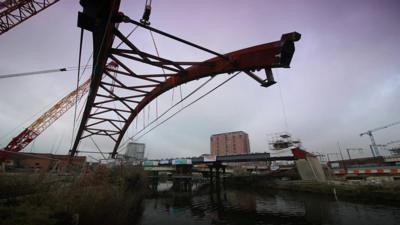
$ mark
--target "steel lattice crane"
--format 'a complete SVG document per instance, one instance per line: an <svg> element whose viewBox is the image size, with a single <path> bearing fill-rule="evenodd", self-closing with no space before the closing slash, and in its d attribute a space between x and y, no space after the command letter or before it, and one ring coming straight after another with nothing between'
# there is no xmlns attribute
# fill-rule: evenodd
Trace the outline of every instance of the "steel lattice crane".
<svg viewBox="0 0 400 225"><path fill-rule="evenodd" d="M20 134L13 138L7 146L0 150L0 161L4 159L13 152L18 152L25 148L28 145L45 130L51 125L65 113L81 100L88 92L90 88L91 80L90 78L83 83L76 89L63 98L42 115L28 127L21 132ZM110 62L110 63L105 66L108 68L117 68L114 62Z"/></svg>
<svg viewBox="0 0 400 225"><path fill-rule="evenodd" d="M21 132L20 134L13 138L9 144L4 148L0 150L0 160L4 159L8 155L12 152L18 152L25 148L28 145L38 136L72 107L83 98L88 91L90 86L90 79L83 83L76 89L63 98L41 116L28 127Z"/></svg>
<svg viewBox="0 0 400 225"><path fill-rule="evenodd" d="M60 0L0 0L0 35L4 33L26 20L52 5L58 2Z"/></svg>
<svg viewBox="0 0 400 225"><path fill-rule="evenodd" d="M400 121L393 123L380 127L370 130L367 131L360 134L360 136L369 135L369 136L371 140L371 150L374 156L378 156L380 155L378 149L378 147L375 141L373 134L375 132L384 129L400 124Z"/></svg>

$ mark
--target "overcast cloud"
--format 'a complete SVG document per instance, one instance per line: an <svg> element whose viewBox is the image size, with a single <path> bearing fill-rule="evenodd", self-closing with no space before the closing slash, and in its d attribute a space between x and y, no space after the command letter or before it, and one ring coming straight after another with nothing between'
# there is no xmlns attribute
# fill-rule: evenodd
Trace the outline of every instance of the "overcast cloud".
<svg viewBox="0 0 400 225"><path fill-rule="evenodd" d="M254 80L242 74L191 107L185 110L141 139L147 146L147 157L154 158L201 155L209 152L209 136L215 133L243 130L249 134L252 153L268 151L267 138L268 134L287 130L300 139L307 150L314 152L337 152L337 141L344 147L362 147L367 149L370 142L368 137L359 137L361 132L400 120L400 46L398 42L400 38L400 3L396 0L308 1L223 0L219 1L209 0L198 1L178 0L168 1L154 0L151 21L153 26L222 53L280 39L281 34L296 31L302 34L302 39L296 43L296 50L290 69L274 70L278 84L267 88L260 87ZM48 9L0 36L0 74L23 72L78 65L79 30L76 26L77 13L81 8L77 1L63 0ZM0 79L0 143L3 147L8 141L53 104L75 87L76 71L50 75L42 75L19 78ZM37 152L56 152L64 155L70 149L73 111L72 109L36 140L34 146L28 146L27 150ZM186 60L206 60L209 55L156 36L161 56L168 58ZM133 18L140 19L145 1L122 1L121 11ZM381 144L400 139L400 126L375 132L376 141ZM150 36L142 30L132 37L138 47L154 52ZM91 52L91 37L86 31L83 58L85 63ZM202 93L226 79L224 75L213 80ZM187 93L204 80L190 84L182 86L183 93ZM171 105L171 92L165 94L162 106ZM132 135L137 128L133 125L127 135ZM285 109L288 127L286 128L282 104ZM175 92L175 102L178 97L178 88ZM110 148L106 143L102 143L104 148ZM83 143L79 148L84 148L87 143ZM126 33L130 29L121 27Z"/></svg>

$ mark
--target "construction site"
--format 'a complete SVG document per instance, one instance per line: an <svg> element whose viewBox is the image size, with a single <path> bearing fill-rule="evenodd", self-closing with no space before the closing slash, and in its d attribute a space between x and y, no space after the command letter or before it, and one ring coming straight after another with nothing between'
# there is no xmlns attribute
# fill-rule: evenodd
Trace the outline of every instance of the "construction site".
<svg viewBox="0 0 400 225"><path fill-rule="evenodd" d="M167 224L272 224L372 224L397 224L400 220L400 108L396 105L400 86L398 61L394 60L393 37L400 35L400 30L381 25L390 23L397 17L393 10L400 9L400 5L387 0L381 6L368 0L355 15L356 0L345 7L331 3L293 4L293 8L287 8L287 3L230 1L180 2L176 4L150 0L131 2L120 0L82 1L50 0L0 0L0 164L0 224ZM276 10L270 16L276 21L284 10L292 12L283 22L268 21L262 12L269 6ZM350 29L340 25L331 9L346 15L338 20L349 24ZM375 60L374 64L385 63L384 75L377 77L380 70L370 65ZM373 49L370 45L383 38L385 42ZM374 17L377 25L362 26ZM359 215L368 213L372 216L369 222ZM386 210L386 223L378 216ZM338 216L331 213L342 210Z"/></svg>

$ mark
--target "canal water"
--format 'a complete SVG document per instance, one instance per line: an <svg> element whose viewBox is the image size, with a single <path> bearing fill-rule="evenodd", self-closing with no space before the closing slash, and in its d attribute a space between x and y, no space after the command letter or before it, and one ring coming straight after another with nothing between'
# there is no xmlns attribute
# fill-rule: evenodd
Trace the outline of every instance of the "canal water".
<svg viewBox="0 0 400 225"><path fill-rule="evenodd" d="M297 193L282 191L254 190L250 187L245 189L222 188L218 191L208 185L204 185L197 189L190 192L160 192L156 195L145 200L142 218L139 224L144 225L200 225L213 224L236 225L250 225L277 224L281 225L308 224L356 225L360 224L365 225L400 225L400 208L389 206L348 202L339 200L337 201L331 196L325 196L313 194ZM161 184L158 189L166 189L170 188L171 184Z"/></svg>

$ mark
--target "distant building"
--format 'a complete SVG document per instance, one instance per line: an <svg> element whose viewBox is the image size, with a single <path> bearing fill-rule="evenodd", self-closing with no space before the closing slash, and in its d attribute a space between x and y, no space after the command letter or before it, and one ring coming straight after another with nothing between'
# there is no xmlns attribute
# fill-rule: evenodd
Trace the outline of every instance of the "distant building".
<svg viewBox="0 0 400 225"><path fill-rule="evenodd" d="M400 144L396 145L393 145L388 148L389 152L393 155L400 156Z"/></svg>
<svg viewBox="0 0 400 225"><path fill-rule="evenodd" d="M211 154L220 156L227 155L249 154L250 152L250 147L248 134L242 131L238 131L234 132L230 132L226 133L215 134L210 137L210 142Z"/></svg>
<svg viewBox="0 0 400 225"><path fill-rule="evenodd" d="M17 154L13 154L8 157L5 161L5 165L8 169L15 170L25 170L44 171L48 171L52 170L60 172L62 171L66 171L66 168L71 165L75 167L81 167L85 165L86 161L86 156L77 156L71 157L68 155L57 155L41 153L19 153Z"/></svg>
<svg viewBox="0 0 400 225"><path fill-rule="evenodd" d="M133 162L133 164L137 165L144 160L145 149L145 145L146 144L142 143L131 142L127 144L127 148L126 152L124 156L124 159L130 162Z"/></svg>

